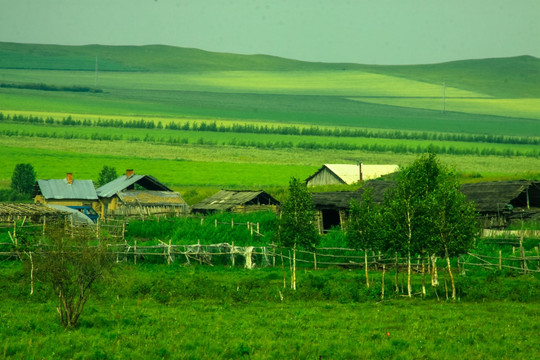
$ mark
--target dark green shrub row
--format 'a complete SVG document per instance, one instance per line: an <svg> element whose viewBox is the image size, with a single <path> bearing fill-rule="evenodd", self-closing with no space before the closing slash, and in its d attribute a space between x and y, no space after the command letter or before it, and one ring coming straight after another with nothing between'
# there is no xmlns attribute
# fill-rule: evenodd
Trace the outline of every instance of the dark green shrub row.
<svg viewBox="0 0 540 360"><path fill-rule="evenodd" d="M75 120L70 116L57 120L32 116L16 115L11 116L0 113L0 120L40 124L55 124L81 126L113 127L122 128L164 129L189 131L268 134L338 137L375 138L410 140L469 142L532 145L540 145L540 137L526 137L495 135L413 132L395 130L391 131L343 128L322 128L317 126L301 127L292 125L282 126L275 126L248 124L217 124L217 122L193 122L187 121L182 123L170 122L164 126L161 122L156 123L152 120L121 120L117 119Z"/></svg>
<svg viewBox="0 0 540 360"><path fill-rule="evenodd" d="M89 87L81 86L60 86L41 83L0 83L0 88L6 88L25 89L45 91L57 91L80 92L87 92L100 93L104 90Z"/></svg>
<svg viewBox="0 0 540 360"><path fill-rule="evenodd" d="M330 143L306 142L300 142L296 144L289 141L264 142L254 141L240 141L233 138L230 141L219 144L217 141L206 139L202 137L191 143L199 145L208 145L212 146L221 145L226 145L244 147L252 147L265 150L280 149L290 149L294 148L314 150L349 150L371 152L384 152L404 154L422 154L430 149L436 154L461 155L519 157L536 157L540 156L540 150L533 150L523 151L514 149L476 148L458 148L451 146L440 146L432 144L425 146L410 146L403 144L355 144L335 142ZM160 144L179 145L190 144L189 138L176 138L172 137L164 138L160 138L152 136L147 133L143 138L132 136L126 138L121 134L102 134L98 133L86 134L48 132L38 133L22 130L1 130L0 135L11 137L16 136L22 136L46 138L80 139L110 141L125 140L133 142L146 142Z"/></svg>

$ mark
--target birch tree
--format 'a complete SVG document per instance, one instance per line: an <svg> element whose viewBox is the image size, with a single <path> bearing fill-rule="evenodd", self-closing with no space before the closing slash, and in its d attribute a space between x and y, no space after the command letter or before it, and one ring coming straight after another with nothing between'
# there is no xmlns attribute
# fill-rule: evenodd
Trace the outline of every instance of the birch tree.
<svg viewBox="0 0 540 360"><path fill-rule="evenodd" d="M452 300L456 300L456 292L455 283L451 267L450 257L455 257L468 252L473 245L475 237L479 234L479 226L476 217L476 211L474 205L466 199L464 194L459 189L459 184L455 178L450 173L446 173L440 176L437 188L432 194L430 204L430 210L434 215L431 220L432 231L433 235L430 250L435 254L446 259L447 269L450 278L452 291Z"/></svg>
<svg viewBox="0 0 540 360"><path fill-rule="evenodd" d="M366 285L369 289L370 286L368 268L368 250L378 250L380 242L383 238L383 228L381 210L379 205L373 202L373 188L369 187L365 187L360 202L352 199L350 203L349 216L345 225L346 234L346 238L349 246L358 249L364 250L364 261Z"/></svg>
<svg viewBox="0 0 540 360"><path fill-rule="evenodd" d="M278 237L278 241L281 246L293 248L293 265L291 281L291 287L296 291L296 252L298 248L313 250L319 241L319 234L316 225L316 212L313 203L311 194L308 192L306 184L293 177L289 182L288 197L282 204L281 215L279 220Z"/></svg>

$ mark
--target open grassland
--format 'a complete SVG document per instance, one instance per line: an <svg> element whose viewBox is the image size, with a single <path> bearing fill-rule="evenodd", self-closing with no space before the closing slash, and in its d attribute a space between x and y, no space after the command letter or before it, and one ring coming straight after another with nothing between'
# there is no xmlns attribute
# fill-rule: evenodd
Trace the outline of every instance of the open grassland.
<svg viewBox="0 0 540 360"><path fill-rule="evenodd" d="M379 301L377 291L366 290L361 272L337 270L298 272L298 291L283 288L281 269L263 269L247 270L224 267L145 265L117 265L112 278L101 284L96 295L89 300L78 328L67 332L60 326L49 291L38 282L34 295L29 295L29 280L18 262L4 262L0 268L0 326L1 350L4 358L150 358L209 359L222 358L285 359L299 358L344 359L358 358L445 359L466 358L535 359L540 352L539 307L533 289L538 280L533 277L508 278L500 277L500 281L471 278L460 283L460 289L467 289L471 299L455 303L433 300L405 299L393 296L389 285L388 294L391 300ZM516 296L513 301L500 301L497 294L511 292ZM381 282L374 273L373 281Z"/></svg>
<svg viewBox="0 0 540 360"><path fill-rule="evenodd" d="M540 98L524 99L491 99L469 98L451 98L444 101L444 107L445 111L457 112L473 114L488 114L507 117L518 117L526 119L531 119L530 122L536 126L540 126ZM422 109L438 110L442 111L443 107L443 101L439 98L357 98L358 101L379 104L403 107Z"/></svg>
<svg viewBox="0 0 540 360"><path fill-rule="evenodd" d="M7 183L14 165L21 162L33 164L41 178L57 178L72 170L78 178L95 178L103 164L119 169L134 168L140 173L152 174L173 187L195 186L250 187L284 186L291 176L305 178L324 163L394 163L405 165L431 145L438 147L442 159L462 172L475 177L528 177L538 172L538 157L540 78L540 60L528 57L466 61L422 66L370 66L351 64L309 63L265 56L243 56L161 46L135 47L113 47L93 46L71 47L0 43L0 99L0 112L7 116L20 115L59 119L68 117L93 122L84 126L61 126L49 123L40 125L1 121L2 166L0 170L0 185ZM259 126L295 126L299 128L344 129L375 131L369 136L342 136L282 134L245 131L207 131L171 129L167 126L187 121L193 124L212 123L231 127L235 124L255 124ZM141 129L95 126L100 119L129 121L144 119L164 128ZM513 137L519 140L499 143L479 138L473 141L437 137L432 134ZM382 131L401 131L401 135L392 139ZM446 112L442 113L443 82L445 82ZM429 134L429 139L417 136L421 133ZM97 57L99 72L95 71Z"/></svg>
<svg viewBox="0 0 540 360"><path fill-rule="evenodd" d="M409 163L415 158L416 154L402 154L371 152L356 150L317 150L293 148L277 149L263 149L235 146L221 146L192 144L178 145L156 144L143 142L90 140L82 139L63 139L27 137L0 137L0 145L3 156L0 178L9 180L16 163L32 163L39 178L63 178L66 172L73 172L77 178L96 179L99 171L104 165L112 166L121 172L128 168L133 168L137 173L154 175L163 182L173 187L197 186L252 187L286 186L291 175L304 180L324 163L353 163L358 159L365 163L391 163L405 165ZM532 157L477 156L440 155L441 160L454 167L463 175L480 179L492 177L526 178L537 176L540 165L540 159Z"/></svg>

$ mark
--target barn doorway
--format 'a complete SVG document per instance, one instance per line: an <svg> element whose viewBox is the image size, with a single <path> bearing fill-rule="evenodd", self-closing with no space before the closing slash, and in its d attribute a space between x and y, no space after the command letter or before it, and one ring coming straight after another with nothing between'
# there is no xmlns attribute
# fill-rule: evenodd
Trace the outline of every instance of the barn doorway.
<svg viewBox="0 0 540 360"><path fill-rule="evenodd" d="M339 210L322 210L321 213L322 214L323 232L326 233L333 227L342 225L341 224L341 222Z"/></svg>

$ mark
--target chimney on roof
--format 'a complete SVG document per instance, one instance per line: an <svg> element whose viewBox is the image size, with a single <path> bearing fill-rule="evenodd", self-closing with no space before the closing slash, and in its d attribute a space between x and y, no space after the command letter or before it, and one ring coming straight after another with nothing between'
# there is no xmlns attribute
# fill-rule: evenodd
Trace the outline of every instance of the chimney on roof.
<svg viewBox="0 0 540 360"><path fill-rule="evenodd" d="M134 173L134 170L132 169L127 169L126 172L126 179L131 177Z"/></svg>
<svg viewBox="0 0 540 360"><path fill-rule="evenodd" d="M73 177L72 173L66 173L66 179L68 184L71 185L73 182Z"/></svg>

